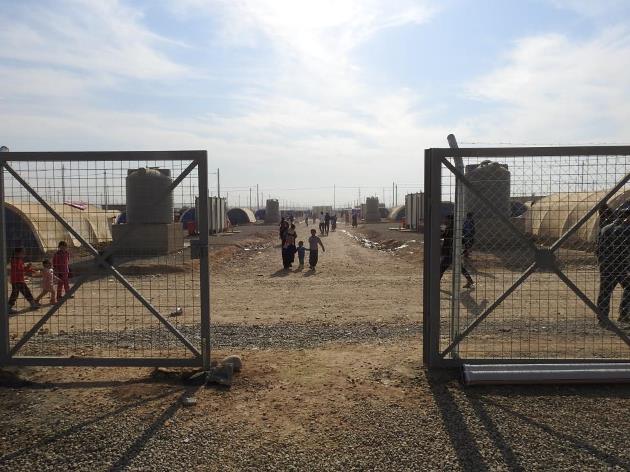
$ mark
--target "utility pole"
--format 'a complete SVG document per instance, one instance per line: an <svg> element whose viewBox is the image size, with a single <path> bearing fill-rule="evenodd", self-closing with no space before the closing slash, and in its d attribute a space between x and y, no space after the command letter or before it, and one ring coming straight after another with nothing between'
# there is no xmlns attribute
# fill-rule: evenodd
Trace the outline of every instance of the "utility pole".
<svg viewBox="0 0 630 472"><path fill-rule="evenodd" d="M248 208L252 209L252 189L253 188L249 187L249 203Z"/></svg>
<svg viewBox="0 0 630 472"><path fill-rule="evenodd" d="M395 184L393 181L392 186L392 207L396 206L395 205Z"/></svg>
<svg viewBox="0 0 630 472"><path fill-rule="evenodd" d="M362 205L361 204L361 189L362 188L358 187L358 206Z"/></svg>
<svg viewBox="0 0 630 472"><path fill-rule="evenodd" d="M398 187L396 184L395 189L395 205L393 206L397 206L398 202Z"/></svg>
<svg viewBox="0 0 630 472"><path fill-rule="evenodd" d="M259 186L260 185L256 184L256 193L257 205L257 209L260 209L259 192Z"/></svg>
<svg viewBox="0 0 630 472"><path fill-rule="evenodd" d="M220 171L218 167L217 170L217 198L220 198Z"/></svg>

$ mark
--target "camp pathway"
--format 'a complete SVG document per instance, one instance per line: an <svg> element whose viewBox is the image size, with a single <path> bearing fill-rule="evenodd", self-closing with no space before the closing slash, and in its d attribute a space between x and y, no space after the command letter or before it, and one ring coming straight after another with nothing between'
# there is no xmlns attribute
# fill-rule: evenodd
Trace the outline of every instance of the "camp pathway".
<svg viewBox="0 0 630 472"><path fill-rule="evenodd" d="M351 229L342 225L337 231L321 237L327 251L320 251L319 260L316 271L309 271L307 264L304 270L298 270L298 259L289 271L282 270L280 241L276 240L273 247L251 251L251 256L240 259L213 272L211 279L211 306L213 323L244 323L257 324L287 322L321 321L340 323L363 320L388 323L399 321L407 323L421 321L421 305L420 266L401 260L390 254L362 247L349 234ZM297 226L298 239L306 242L312 226L307 228L303 223Z"/></svg>

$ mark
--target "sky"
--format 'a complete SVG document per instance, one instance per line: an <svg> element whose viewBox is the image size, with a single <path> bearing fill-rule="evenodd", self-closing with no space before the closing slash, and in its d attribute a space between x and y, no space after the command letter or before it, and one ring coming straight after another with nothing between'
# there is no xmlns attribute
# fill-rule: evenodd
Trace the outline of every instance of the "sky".
<svg viewBox="0 0 630 472"><path fill-rule="evenodd" d="M221 188L233 204L246 204L250 189L258 183L263 195L298 204L343 204L373 194L392 202L392 181L398 184L399 204L405 193L423 188L423 149L447 146L446 135L454 133L461 145L626 143L630 141L630 4L627 0L178 0L0 0L0 143L15 151L158 150L207 149L211 168L221 168Z"/></svg>

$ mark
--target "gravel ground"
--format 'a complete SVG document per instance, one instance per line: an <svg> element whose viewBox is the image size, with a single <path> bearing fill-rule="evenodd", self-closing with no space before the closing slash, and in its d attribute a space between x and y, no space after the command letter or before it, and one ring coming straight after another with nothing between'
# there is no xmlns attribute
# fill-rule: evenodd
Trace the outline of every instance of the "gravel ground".
<svg viewBox="0 0 630 472"><path fill-rule="evenodd" d="M28 445L17 445L11 437L5 437L0 465L3 470L228 470L375 470L390 471L425 470L630 470L630 452L626 446L629 429L625 422L613 419L630 406L630 388L623 386L601 387L504 387L463 389L448 377L428 378L420 371L414 377L390 376L391 388L408 392L406 396L393 395L389 398L363 394L348 408L330 401L318 410L300 416L291 404L284 414L273 409L259 386L243 382L235 393L207 390L196 393L200 401L214 406L183 408L180 398L191 393L178 386L147 384L143 393L130 398L101 397L96 393L68 402L61 401L53 410L41 411L38 402L46 392L33 388L20 390L31 404L18 426L5 416L0 422L3 429L9 427L18 436L28 431L32 435ZM251 417L262 413L249 408L249 400L263 403L262 424L258 429ZM384 371L380 370L364 380L370 387L382 386ZM287 423L300 426L297 430L283 430L272 418L284 415ZM235 417L229 413L241 399L248 414ZM74 396L81 385L62 385L58 388ZM114 388L119 392L128 385L105 385L101 389ZM54 424L54 430L42 429L43 419ZM294 393L303 393L300 384Z"/></svg>
<svg viewBox="0 0 630 472"><path fill-rule="evenodd" d="M211 326L211 340L213 348L278 349L301 349L317 347L329 343L356 343L395 340L402 337L419 337L422 328L416 323L362 323L358 322L339 324L313 322L315 323L289 323L256 325L222 324ZM158 351L178 346L178 341L163 327L154 327L114 332L83 333L79 332L58 335L46 334L35 337L33 341L26 345L23 352L28 355L44 355L71 347L76 350L92 349L102 347L114 350L132 348ZM190 326L179 326L180 332L196 346L200 346L200 324Z"/></svg>

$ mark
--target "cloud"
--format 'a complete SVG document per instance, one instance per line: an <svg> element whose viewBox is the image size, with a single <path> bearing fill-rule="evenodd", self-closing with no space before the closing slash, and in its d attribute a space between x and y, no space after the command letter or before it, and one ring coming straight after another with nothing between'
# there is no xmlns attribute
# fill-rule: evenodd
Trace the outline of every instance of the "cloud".
<svg viewBox="0 0 630 472"><path fill-rule="evenodd" d="M152 32L143 23L142 12L119 3L65 2L55 9L41 6L16 20L9 30L0 32L0 56L18 61L17 65L0 68L0 82L8 84L6 114L0 116L0 124L13 150L208 149L214 165L221 166L227 185L259 183L280 187L309 175L309 185L327 185L336 180L377 186L399 174L420 182L422 173L422 149L432 142L443 142L449 130L432 125L421 95L399 86L388 89L370 83L370 70L362 70L353 57L357 49L388 28L426 23L435 12L424 2L408 1L345 0L314 2L233 0L227 1L179 0L171 4L184 25L187 17L206 15L219 22L218 33L208 32L214 48L224 48L237 55L242 48L271 52L269 60L251 72L244 56L239 59L238 81L228 81L224 98L230 105L228 109L209 105L205 110L175 117L159 104L160 90L178 90L183 111L197 98L186 94L191 76L202 77L210 71L223 74L222 63L199 63L194 70L175 61L164 51L181 46ZM157 78L164 84L149 91L157 106L143 109L107 107L108 97L123 80L128 93L146 93L145 82ZM197 43L187 46L193 50L202 47Z"/></svg>
<svg viewBox="0 0 630 472"><path fill-rule="evenodd" d="M123 5L115 0L99 2L86 0L63 0L52 4L26 4L18 5L11 21L5 21L0 31L0 58L41 66L65 68L90 74L100 73L114 76L144 79L178 77L186 73L187 69L168 58L158 47L170 41L153 33L141 24L142 15L140 11Z"/></svg>
<svg viewBox="0 0 630 472"><path fill-rule="evenodd" d="M627 7L628 3L626 0L551 0L551 4L560 9L573 11L583 16L588 17L595 18L603 16L614 17L610 15L623 8Z"/></svg>
<svg viewBox="0 0 630 472"><path fill-rule="evenodd" d="M574 41L560 34L552 34L530 37L518 41L506 58L504 65L475 81L468 89L470 96L492 106L492 111L476 118L478 134L500 140L511 139L551 142L587 142L595 140L627 141L630 130L630 113L626 104L630 102L630 28L608 28L592 39L584 41Z"/></svg>

